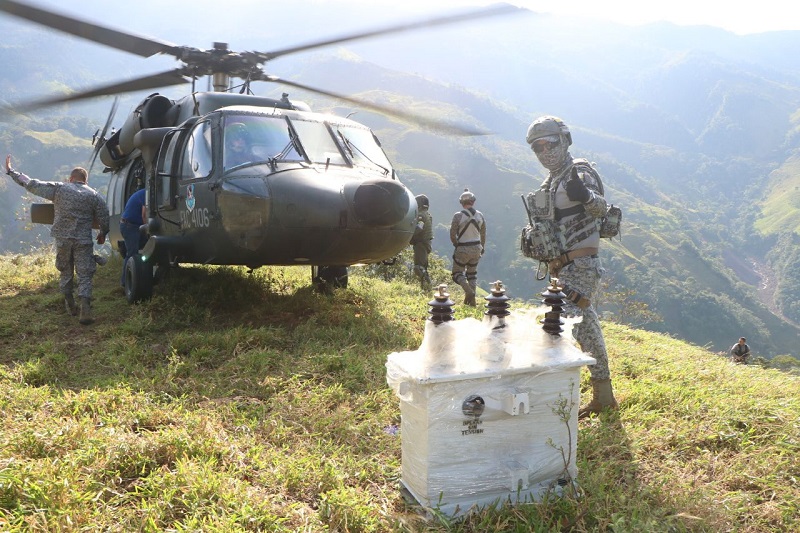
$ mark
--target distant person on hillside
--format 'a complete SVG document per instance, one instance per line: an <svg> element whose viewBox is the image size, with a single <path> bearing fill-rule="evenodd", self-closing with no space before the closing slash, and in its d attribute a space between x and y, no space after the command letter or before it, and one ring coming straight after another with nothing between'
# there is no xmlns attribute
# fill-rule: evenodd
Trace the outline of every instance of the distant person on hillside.
<svg viewBox="0 0 800 533"><path fill-rule="evenodd" d="M60 289L63 294L67 311L74 316L79 313L73 296L74 274L77 274L77 290L80 301L80 323L86 325L94 321L91 313L92 281L97 265L93 253L92 229L94 220L98 222L100 229L95 241L102 246L109 230L109 212L105 202L101 195L87 185L88 173L84 168L77 167L72 170L67 182L49 182L32 179L11 167L11 154L6 157L6 173L18 184L34 194L52 201L54 205L54 218L50 235L55 239L56 251L55 267L60 271Z"/></svg>
<svg viewBox="0 0 800 533"><path fill-rule="evenodd" d="M458 199L463 209L455 213L452 220L450 230L450 238L454 248L452 271L452 279L464 289L465 295L464 305L476 306L477 270L479 262L485 250L486 232L486 222L483 214L474 208L476 196L466 188Z"/></svg>
<svg viewBox="0 0 800 533"><path fill-rule="evenodd" d="M579 418L599 413L605 408L617 409L618 405L613 393L606 347L598 316L593 306L598 290L603 270L599 256L599 220L606 215L607 207L599 174L586 159L573 159L568 150L573 141L569 129L561 119L553 116L543 116L533 121L527 131L526 140L539 161L550 173L539 189L550 192L548 197L554 208L552 215L558 223L555 227L563 244L562 255L548 264L550 276L558 279L569 301L567 305L568 311L582 317L582 321L573 327L573 334L583 351L590 353L597 363L589 367L593 392L592 400L579 411Z"/></svg>
<svg viewBox="0 0 800 533"><path fill-rule="evenodd" d="M127 260L139 252L142 242L142 235L140 229L146 218L146 210L145 206L146 198L146 189L142 188L131 195L126 204L120 219L120 231L125 243L125 257L122 265L121 284L123 288L125 286L126 268Z"/></svg>
<svg viewBox="0 0 800 533"><path fill-rule="evenodd" d="M747 360L750 355L750 349L746 342L746 338L740 337L737 343L733 345L730 351L731 358L734 363L747 364Z"/></svg>
<svg viewBox="0 0 800 533"><path fill-rule="evenodd" d="M431 281L428 270L429 266L429 255L433 249L431 243L433 236L432 217L429 211L429 200L426 195L421 194L416 197L418 208L418 215L416 228L410 242L413 248L414 262L414 275L420 280L422 291L429 291L431 288Z"/></svg>

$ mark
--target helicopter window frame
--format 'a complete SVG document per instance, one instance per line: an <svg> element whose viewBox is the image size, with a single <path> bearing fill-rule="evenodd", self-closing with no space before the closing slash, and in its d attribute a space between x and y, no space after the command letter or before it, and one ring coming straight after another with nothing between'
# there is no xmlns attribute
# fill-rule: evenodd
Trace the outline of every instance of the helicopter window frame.
<svg viewBox="0 0 800 533"><path fill-rule="evenodd" d="M207 179L213 173L214 165L212 142L213 137L211 120L203 120L195 123L189 131L180 136L176 144L181 147L176 156L179 181L183 182Z"/></svg>
<svg viewBox="0 0 800 533"><path fill-rule="evenodd" d="M166 133L162 141L157 161L157 166L155 175L157 179L155 186L156 200L155 202L159 210L168 210L177 208L177 178L172 171L176 165L176 159L179 152L177 148L180 143L180 134L183 130L179 129L175 129Z"/></svg>
<svg viewBox="0 0 800 533"><path fill-rule="evenodd" d="M280 115L267 115L259 113L231 113L227 112L222 114L219 124L220 130L220 156L217 160L221 161L223 174L249 166L268 163L272 165L277 162L307 163L307 159L300 144L296 140L296 133L287 117ZM243 159L235 153L231 153L232 147L228 137L236 128L236 136L244 135L246 154Z"/></svg>

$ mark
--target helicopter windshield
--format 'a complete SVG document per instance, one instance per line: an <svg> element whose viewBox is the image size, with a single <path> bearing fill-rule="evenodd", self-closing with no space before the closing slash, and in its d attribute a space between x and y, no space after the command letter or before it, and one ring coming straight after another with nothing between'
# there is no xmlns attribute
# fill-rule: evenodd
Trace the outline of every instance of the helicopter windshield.
<svg viewBox="0 0 800 533"><path fill-rule="evenodd" d="M392 167L370 129L334 123L330 126L324 121L293 117L254 115L226 115L224 130L224 170L266 162L287 161L307 162L324 165L367 166L378 167L387 173Z"/></svg>
<svg viewBox="0 0 800 533"><path fill-rule="evenodd" d="M285 118L278 116L273 117L249 115L228 115L225 120L223 151L224 170L254 164L266 162L276 159L291 161L304 161L305 159L298 151L296 146L291 137L290 128Z"/></svg>
<svg viewBox="0 0 800 533"><path fill-rule="evenodd" d="M290 119L299 137L300 142L309 159L313 163L331 165L346 165L347 163L342 154L337 144L333 138L328 128L324 122L296 119Z"/></svg>
<svg viewBox="0 0 800 533"><path fill-rule="evenodd" d="M345 146L346 150L354 165L370 165L379 167L388 173L391 165L382 149L376 140L371 130L347 126L333 126Z"/></svg>

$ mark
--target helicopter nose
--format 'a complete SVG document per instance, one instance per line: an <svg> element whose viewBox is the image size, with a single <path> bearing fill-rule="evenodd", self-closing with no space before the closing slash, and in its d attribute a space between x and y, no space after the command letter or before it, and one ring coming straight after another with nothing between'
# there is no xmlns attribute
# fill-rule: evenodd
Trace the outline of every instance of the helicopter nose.
<svg viewBox="0 0 800 533"><path fill-rule="evenodd" d="M396 181L382 180L375 180L361 183L354 192L353 197L354 210L359 223L376 226L392 226L403 220L407 214L410 206L409 195L406 188Z"/></svg>

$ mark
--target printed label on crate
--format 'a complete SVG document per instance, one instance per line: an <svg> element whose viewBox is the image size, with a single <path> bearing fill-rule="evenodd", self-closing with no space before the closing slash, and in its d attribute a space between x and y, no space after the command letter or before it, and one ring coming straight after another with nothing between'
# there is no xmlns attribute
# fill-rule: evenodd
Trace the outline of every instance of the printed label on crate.
<svg viewBox="0 0 800 533"><path fill-rule="evenodd" d="M462 421L462 425L465 429L460 430L462 436L477 434L482 434L484 431L484 429L477 427L484 422L478 418L471 419Z"/></svg>

